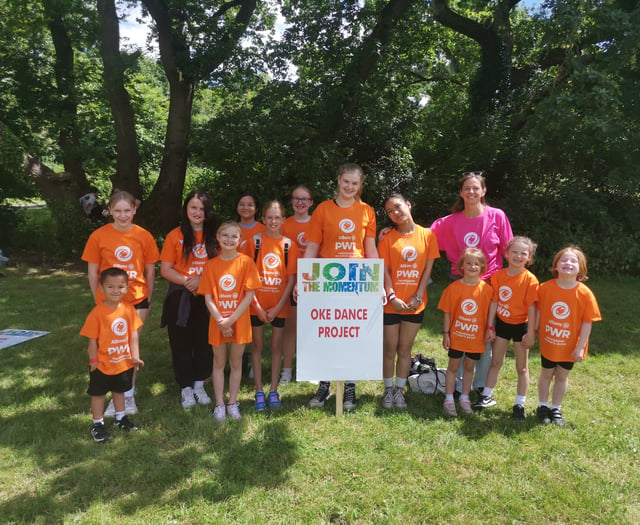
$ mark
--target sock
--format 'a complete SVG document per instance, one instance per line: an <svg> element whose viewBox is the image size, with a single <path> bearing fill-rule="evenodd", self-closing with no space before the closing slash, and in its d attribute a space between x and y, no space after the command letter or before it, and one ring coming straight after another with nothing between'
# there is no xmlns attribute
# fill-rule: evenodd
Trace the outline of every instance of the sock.
<svg viewBox="0 0 640 525"><path fill-rule="evenodd" d="M561 405L557 405L553 404L551 405L551 409L558 409L558 411L561 407Z"/></svg>
<svg viewBox="0 0 640 525"><path fill-rule="evenodd" d="M445 397L445 401L454 401L454 397L453 394L446 394Z"/></svg>
<svg viewBox="0 0 640 525"><path fill-rule="evenodd" d="M135 386L132 387L132 388L124 393L125 397L134 397L135 391Z"/></svg>
<svg viewBox="0 0 640 525"><path fill-rule="evenodd" d="M407 382L407 378L400 378L396 377L396 387L402 389L405 387Z"/></svg>
<svg viewBox="0 0 640 525"><path fill-rule="evenodd" d="M104 419L102 418L98 419L93 419L93 425L104 424Z"/></svg>
<svg viewBox="0 0 640 525"><path fill-rule="evenodd" d="M461 394L460 397L461 402L463 400L469 400L469 395L467 394L468 395Z"/></svg>
<svg viewBox="0 0 640 525"><path fill-rule="evenodd" d="M488 397L492 397L493 391L494 389L485 386L482 392L482 395Z"/></svg>
<svg viewBox="0 0 640 525"><path fill-rule="evenodd" d="M194 381L193 385L193 389L195 389L199 388L204 387L204 381L202 380L198 381Z"/></svg>
<svg viewBox="0 0 640 525"><path fill-rule="evenodd" d="M125 411L121 411L123 412L116 412L115 415L115 419L116 421L120 421L125 415L126 414Z"/></svg>
<svg viewBox="0 0 640 525"><path fill-rule="evenodd" d="M525 406L526 400L526 396L517 395L515 399L515 404L518 405Z"/></svg>
<svg viewBox="0 0 640 525"><path fill-rule="evenodd" d="M282 372L288 375L292 375L292 368L284 368L283 367Z"/></svg>
<svg viewBox="0 0 640 525"><path fill-rule="evenodd" d="M539 401L538 406L541 407L543 406L548 408L548 402L540 402Z"/></svg>
<svg viewBox="0 0 640 525"><path fill-rule="evenodd" d="M385 378L383 379L385 388L390 388L394 386L393 383L393 378Z"/></svg>

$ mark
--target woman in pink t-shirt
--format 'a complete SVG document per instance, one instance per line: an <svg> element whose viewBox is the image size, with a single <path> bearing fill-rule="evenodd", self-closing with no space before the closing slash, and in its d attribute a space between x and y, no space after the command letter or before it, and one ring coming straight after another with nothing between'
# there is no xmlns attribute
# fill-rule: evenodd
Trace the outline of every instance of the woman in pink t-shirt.
<svg viewBox="0 0 640 525"><path fill-rule="evenodd" d="M445 252L451 264L451 280L457 280L461 277L456 268L461 253L467 248L478 248L484 253L486 260L486 269L481 279L489 282L491 275L503 267L503 257L506 252L508 242L513 236L511 226L505 213L501 210L488 205L485 198L486 192L485 175L484 171L464 172L459 180L460 188L458 197L451 210L451 214L434 221L430 228L435 233L440 250ZM481 393L485 386L486 378L491 362L491 345L487 345L487 349L476 366L473 388ZM456 390L460 391L461 381Z"/></svg>

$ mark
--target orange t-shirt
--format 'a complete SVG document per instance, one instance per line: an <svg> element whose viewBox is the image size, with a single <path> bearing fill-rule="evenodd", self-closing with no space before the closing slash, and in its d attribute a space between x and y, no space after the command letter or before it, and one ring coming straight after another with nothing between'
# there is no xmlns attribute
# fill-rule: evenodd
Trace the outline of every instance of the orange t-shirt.
<svg viewBox="0 0 640 525"><path fill-rule="evenodd" d="M434 233L429 229L416 225L414 231L407 234L403 234L394 229L387 233L377 246L380 257L384 259L385 266L389 268L394 290L397 297L407 303L416 292L428 261L440 257L437 240ZM425 291L422 303L415 311L406 312L407 315L413 315L424 310L428 299ZM384 309L384 313L397 313L391 304L387 304Z"/></svg>
<svg viewBox="0 0 640 525"><path fill-rule="evenodd" d="M508 275L506 267L491 275L491 285L493 289L493 302L497 302L497 315L503 322L514 325L528 322L528 308L538 301L538 292L539 282L535 275L526 269L515 276Z"/></svg>
<svg viewBox="0 0 640 525"><path fill-rule="evenodd" d="M438 305L439 309L450 314L451 322L449 329L450 333L450 348L463 352L478 353L484 353L486 348L484 341L489 309L493 294L491 285L482 280L475 286L465 285L461 279L450 284L443 292Z"/></svg>
<svg viewBox="0 0 640 525"><path fill-rule="evenodd" d="M376 233L376 218L374 210L369 205L358 200L348 208L343 208L337 205L334 200L327 200L318 205L312 216L308 236L309 241L319 244L320 248L318 256L322 258L365 258L364 241L366 237L375 239Z"/></svg>
<svg viewBox="0 0 640 525"><path fill-rule="evenodd" d="M136 225L126 232L120 232L115 229L112 224L107 224L94 231L89 237L81 258L88 263L98 264L99 273L108 268L113 267L120 268L126 271L128 275L128 291L123 300L134 305L149 296L149 290L145 275L145 265L157 263L159 256L159 252L155 240L148 231ZM105 298L99 287L96 292L96 304L101 303Z"/></svg>
<svg viewBox="0 0 640 525"><path fill-rule="evenodd" d="M198 275L202 275L203 270L208 258L206 247L203 243L203 230L194 230L194 244L187 260L184 259L183 250L183 242L184 238L181 229L178 227L169 232L165 240L160 256L160 260L166 262L173 263L173 269L185 276Z"/></svg>
<svg viewBox="0 0 640 525"><path fill-rule="evenodd" d="M580 331L583 323L598 321L602 319L598 304L592 291L582 283L571 289L566 289L559 287L555 278L540 285L538 308L540 317L539 334L540 354L552 362L573 362L572 354L576 347L580 338ZM584 351L585 358L588 350L588 341Z"/></svg>
<svg viewBox="0 0 640 525"><path fill-rule="evenodd" d="M260 248L256 262L262 285L255 293L261 307L265 310L272 308L280 301L287 285L288 276L296 274L299 252L296 244L288 238L289 246L286 268L285 266L284 245L284 238L276 239L262 233ZM253 259L255 255L255 237L246 242L241 251ZM290 300L286 302L276 317L287 318L290 313ZM257 315L253 303L251 309L251 314Z"/></svg>
<svg viewBox="0 0 640 525"><path fill-rule="evenodd" d="M298 247L299 253L299 257L303 257L308 243L307 233L310 227L311 216L306 221L300 222L293 215L285 220L281 230L282 234L293 240Z"/></svg>
<svg viewBox="0 0 640 525"><path fill-rule="evenodd" d="M251 258L243 254L239 254L233 260L227 261L218 256L207 261L197 292L202 295L211 295L219 311L223 317L229 317L237 308L248 290L256 290L261 287L260 277L256 266ZM249 308L247 308L233 326L234 334L229 338L224 338L216 322L210 317L208 337L211 345L215 347L227 342L234 342L240 344L252 342L252 333Z"/></svg>
<svg viewBox="0 0 640 525"><path fill-rule="evenodd" d="M96 339L98 343L98 370L107 375L116 375L131 369L133 365L130 344L131 333L139 328L143 324L132 305L122 301L117 308L113 309L101 303L94 307L87 318L79 334L92 339Z"/></svg>
<svg viewBox="0 0 640 525"><path fill-rule="evenodd" d="M256 221L252 227L248 228L239 223L240 228L241 232L241 238L239 246L239 249L243 248L245 244L248 240L252 239L255 234L263 232L266 228L264 224Z"/></svg>

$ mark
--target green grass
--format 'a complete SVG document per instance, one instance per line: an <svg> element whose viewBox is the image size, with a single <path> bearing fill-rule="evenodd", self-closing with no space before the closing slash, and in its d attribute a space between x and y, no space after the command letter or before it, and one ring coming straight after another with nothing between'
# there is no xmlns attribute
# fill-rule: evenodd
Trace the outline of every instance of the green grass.
<svg viewBox="0 0 640 525"><path fill-rule="evenodd" d="M252 384L244 382L241 392L243 421L217 425L204 407L182 411L172 371L166 333L158 325L165 284L159 279L151 317L142 335L141 354L147 364L139 376L137 397L141 412L134 420L142 429L128 436L112 432L113 439L105 445L94 444L89 435L90 420L87 375L86 341L77 334L92 304L85 273L15 267L2 270L0 281L0 327L51 330L51 335L0 351L0 523L151 523L155 524L242 523L616 523L640 523L639 431L640 371L639 345L640 279L590 280L600 303L605 321L594 325L589 358L574 369L564 406L567 428L539 426L531 416L522 424L509 419L516 381L512 355L508 357L495 393L499 405L478 415L451 420L442 416L442 398L409 393L407 411L386 411L380 407L381 382L359 383L357 411L336 419L332 397L323 411L304 407L316 387L303 383L282 386L283 410L257 415L252 411ZM435 357L441 367L447 360L440 344L441 315L434 307L443 286L437 284L428 289L432 299L414 350ZM532 383L526 408L531 415L535 406L539 358L535 348L531 360Z"/></svg>

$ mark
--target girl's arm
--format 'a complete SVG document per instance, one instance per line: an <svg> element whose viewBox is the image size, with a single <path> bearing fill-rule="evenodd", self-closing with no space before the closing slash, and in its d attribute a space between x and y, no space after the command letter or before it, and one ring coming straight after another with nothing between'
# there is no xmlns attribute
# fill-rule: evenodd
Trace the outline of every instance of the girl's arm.
<svg viewBox="0 0 640 525"><path fill-rule="evenodd" d="M98 287L99 281L99 264L93 263L88 263L88 278L91 291L94 297L95 298Z"/></svg>
<svg viewBox="0 0 640 525"><path fill-rule="evenodd" d="M247 309L253 300L255 295L255 290L247 290L243 298L234 312L227 318L223 318L222 322L219 322L218 324L222 329L222 326L230 326L234 324Z"/></svg>
<svg viewBox="0 0 640 525"><path fill-rule="evenodd" d="M416 292L414 296L408 300L407 304L411 310L415 310L418 308L425 294L430 278L434 262L434 259L428 259L426 264Z"/></svg>
<svg viewBox="0 0 640 525"><path fill-rule="evenodd" d="M153 293L155 277L156 270L155 267L155 263L145 264L145 277L149 292L148 297L147 297L149 305L151 305L151 302Z"/></svg>
<svg viewBox="0 0 640 525"><path fill-rule="evenodd" d="M537 311L536 303L534 303L528 307L528 320L529 320L527 333L524 336L522 340L522 345L524 349L529 349L534 345L535 341L535 334L537 330L535 323Z"/></svg>
<svg viewBox="0 0 640 525"><path fill-rule="evenodd" d="M98 343L97 339L90 338L88 345L88 351L90 363L90 371L96 370L98 366Z"/></svg>
<svg viewBox="0 0 640 525"><path fill-rule="evenodd" d="M449 312L445 312L443 322L443 345L444 349L448 351L450 348L450 334L451 316Z"/></svg>
<svg viewBox="0 0 640 525"><path fill-rule="evenodd" d="M364 249L365 258L379 258L378 252L377 250L375 238L371 237L365 237L363 245ZM308 251L308 246L307 249ZM306 252L305 255L306 257Z"/></svg>
<svg viewBox="0 0 640 525"><path fill-rule="evenodd" d="M495 319L497 310L497 302L492 301L489 307L487 321L487 327L485 335L485 343L494 341L496 336L494 327L495 323Z"/></svg>
<svg viewBox="0 0 640 525"><path fill-rule="evenodd" d="M161 265L160 270L161 276L172 283L184 286L188 290L195 295L197 294L197 290L200 282L200 276L196 275L185 276L185 275L177 271L174 267L175 263L167 261L161 261Z"/></svg>
<svg viewBox="0 0 640 525"><path fill-rule="evenodd" d="M137 371L140 366L144 366L144 362L140 359L139 348L139 335L137 330L135 330L131 333L130 340L130 344L132 359L132 361Z"/></svg>
<svg viewBox="0 0 640 525"><path fill-rule="evenodd" d="M574 362L579 362L583 361L585 356L584 354L587 343L591 332L592 326L592 322L583 322L581 326L579 340L576 347L573 352L572 355Z"/></svg>
<svg viewBox="0 0 640 525"><path fill-rule="evenodd" d="M305 248L304 258L316 258L318 255L320 247L320 244L315 242L309 242L307 245L306 250Z"/></svg>
<svg viewBox="0 0 640 525"><path fill-rule="evenodd" d="M275 306L270 309L266 311L266 317L269 323L273 321L281 310L290 299L291 294L296 281L296 276L290 274L287 278L287 284L285 289L279 301Z"/></svg>
<svg viewBox="0 0 640 525"><path fill-rule="evenodd" d="M400 313L408 309L408 305L401 299L396 296L394 291L390 268L387 264L384 267L384 284L386 295L387 301L389 302L396 312Z"/></svg>

